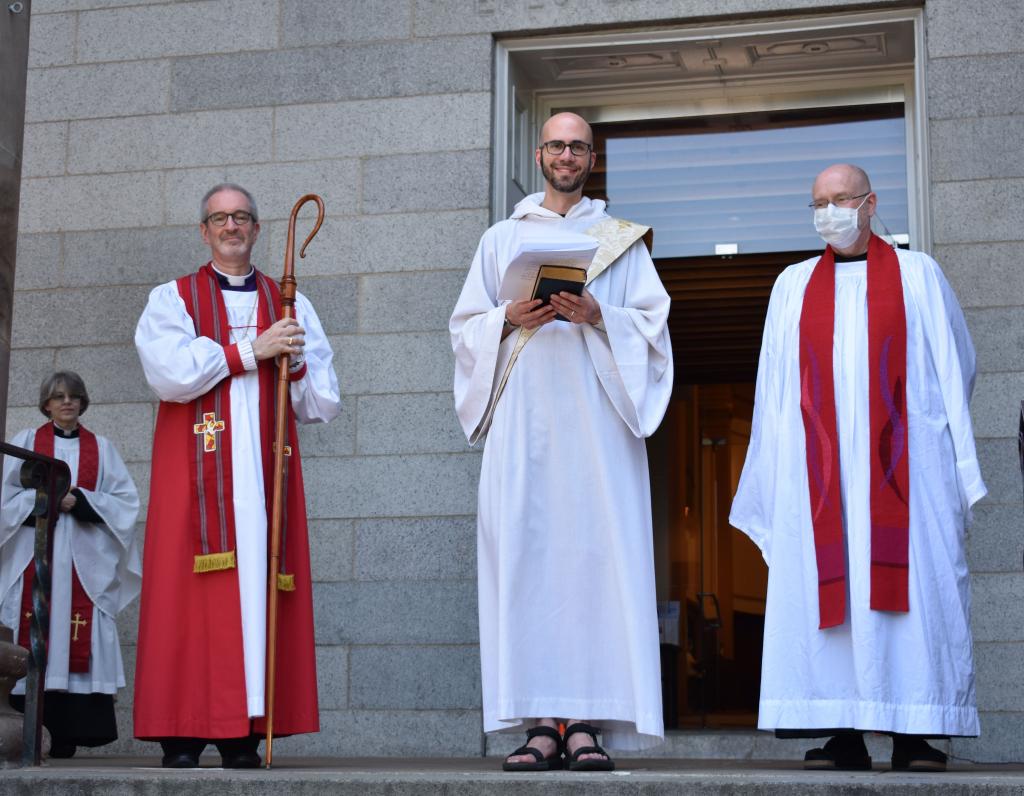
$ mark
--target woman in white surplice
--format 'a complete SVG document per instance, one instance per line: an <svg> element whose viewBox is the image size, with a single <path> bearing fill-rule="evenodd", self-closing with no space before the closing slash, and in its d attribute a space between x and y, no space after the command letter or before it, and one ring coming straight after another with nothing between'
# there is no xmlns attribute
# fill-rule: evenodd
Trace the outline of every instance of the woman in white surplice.
<svg viewBox="0 0 1024 796"><path fill-rule="evenodd" d="M39 428L22 430L10 440L13 445L52 455L70 465L72 489L62 499L52 542L50 621L45 690L44 723L52 735L51 757L71 757L79 746L96 747L117 739L113 697L126 683L115 616L140 593L141 561L134 530L140 503L136 488L118 452L107 438L92 434L77 422L90 403L82 379L74 372L58 372L46 378L41 385L39 409L50 420ZM16 642L28 647L23 604L31 591L24 574L32 562L35 530L32 512L36 490L23 488L18 477L22 461L9 455L4 458L2 504L0 511L0 622L14 629ZM15 687L10 701L20 710L24 708L24 678Z"/></svg>
<svg viewBox="0 0 1024 796"><path fill-rule="evenodd" d="M522 350L494 412L483 453L478 509L478 582L484 730L490 732L540 724L554 725L553 717L601 722L607 746L635 751L661 742L663 731L649 482L645 441L661 421L671 392L672 358L666 323L670 302L643 243L638 240L589 286L582 299L552 299L553 306L572 321L546 321ZM456 360L455 395L457 412L466 436L475 438L518 335L508 323L529 326L543 311L524 312L528 302L497 302L498 285L520 238L583 232L607 217L604 202L581 198L582 185L594 162L589 126L574 114L559 114L546 123L536 157L547 181L547 191L521 200L511 217L485 232L449 325ZM602 752L568 760L600 766L612 763ZM536 763L544 769L561 766L556 754L543 750ZM535 770L529 755L515 753L511 764ZM583 744L567 737L568 757ZM531 739L530 748L542 750L544 741Z"/></svg>

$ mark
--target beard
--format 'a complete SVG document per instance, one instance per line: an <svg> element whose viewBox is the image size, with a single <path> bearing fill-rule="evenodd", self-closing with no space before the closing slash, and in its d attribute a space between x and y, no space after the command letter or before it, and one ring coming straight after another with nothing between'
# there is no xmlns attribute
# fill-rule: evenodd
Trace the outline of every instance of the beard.
<svg viewBox="0 0 1024 796"><path fill-rule="evenodd" d="M558 175L544 157L542 152L541 163L541 170L546 181L558 192L570 194L577 192L586 182L591 172L590 160L589 155L584 159L579 172L574 175Z"/></svg>

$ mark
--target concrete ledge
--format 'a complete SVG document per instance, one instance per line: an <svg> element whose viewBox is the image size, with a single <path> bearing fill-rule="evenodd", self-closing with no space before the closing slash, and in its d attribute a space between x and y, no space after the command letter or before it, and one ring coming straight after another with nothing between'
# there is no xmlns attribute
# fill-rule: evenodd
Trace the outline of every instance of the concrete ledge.
<svg viewBox="0 0 1024 796"><path fill-rule="evenodd" d="M801 771L798 763L754 763L739 761L641 760L620 759L615 773L592 774L564 771L528 774L505 774L494 759L301 759L280 757L273 770L234 771L205 767L196 770L176 771L159 769L156 758L98 758L52 762L43 768L6 771L0 782L0 796L31 793L40 796L74 793L135 794L153 795L187 793L191 796L219 796L225 793L243 793L250 796L320 793L391 796L444 793L450 796L478 796L482 794L597 794L628 793L634 796L656 796L687 793L803 796L807 794L928 794L945 792L974 796L1019 795L1024 787L1024 767L958 769L939 775L893 774L884 768L862 773L825 773Z"/></svg>

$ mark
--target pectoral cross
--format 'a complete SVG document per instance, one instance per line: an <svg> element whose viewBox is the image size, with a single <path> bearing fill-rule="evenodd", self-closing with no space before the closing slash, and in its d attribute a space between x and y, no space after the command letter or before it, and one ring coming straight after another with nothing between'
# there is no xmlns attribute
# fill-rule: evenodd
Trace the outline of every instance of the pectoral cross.
<svg viewBox="0 0 1024 796"><path fill-rule="evenodd" d="M203 413L203 422L194 424L194 434L199 435L203 435L204 452L212 452L217 450L217 440L216 433L225 430L225 425L224 421L216 419L215 412Z"/></svg>
<svg viewBox="0 0 1024 796"><path fill-rule="evenodd" d="M88 624L86 620L81 619L80 613L76 611L74 618L71 622L73 629L72 641L79 641L78 634L79 628Z"/></svg>

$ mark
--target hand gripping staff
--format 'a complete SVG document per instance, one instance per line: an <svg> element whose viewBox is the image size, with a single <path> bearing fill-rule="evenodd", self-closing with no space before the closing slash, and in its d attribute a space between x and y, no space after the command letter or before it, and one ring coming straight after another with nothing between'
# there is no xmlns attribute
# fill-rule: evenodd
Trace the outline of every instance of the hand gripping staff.
<svg viewBox="0 0 1024 796"><path fill-rule="evenodd" d="M273 729L275 690L277 622L278 606L278 571L280 567L280 555L283 515L285 437L290 406L289 395L289 376L290 354L283 353L278 356L275 420L274 466L268 587L266 671L266 767L270 768L272 764ZM282 318L293 319L297 283L294 276L294 247L296 218L300 209L306 202L315 201L318 207L318 217L315 225L300 249L299 256L305 257L305 249L320 229L325 214L323 199L317 194L306 194L299 199L291 211L288 227L284 271L280 284Z"/></svg>

